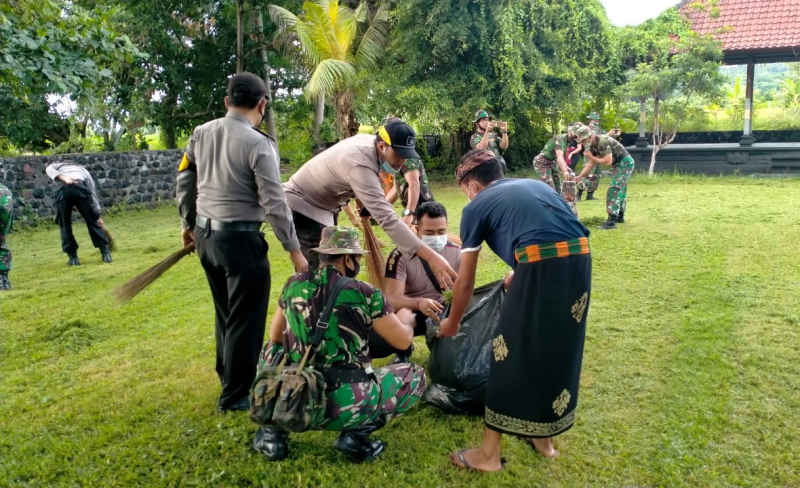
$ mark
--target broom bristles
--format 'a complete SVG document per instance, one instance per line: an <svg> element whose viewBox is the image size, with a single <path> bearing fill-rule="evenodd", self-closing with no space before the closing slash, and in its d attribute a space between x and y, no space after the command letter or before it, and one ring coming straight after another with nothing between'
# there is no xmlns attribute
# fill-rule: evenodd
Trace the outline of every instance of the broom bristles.
<svg viewBox="0 0 800 488"><path fill-rule="evenodd" d="M384 259L381 246L374 233L370 224L370 217L362 217L362 227L364 232L366 249L370 252L366 256L368 276L368 281L385 293L384 275L383 277L384 265Z"/></svg>
<svg viewBox="0 0 800 488"><path fill-rule="evenodd" d="M120 303L124 303L130 300L152 283L181 259L195 250L195 244L190 244L169 256L160 262L144 271L127 282L114 290L114 294Z"/></svg>
<svg viewBox="0 0 800 488"><path fill-rule="evenodd" d="M115 242L113 238L107 228L103 227L103 231L109 243L109 249L114 252L117 250Z"/></svg>

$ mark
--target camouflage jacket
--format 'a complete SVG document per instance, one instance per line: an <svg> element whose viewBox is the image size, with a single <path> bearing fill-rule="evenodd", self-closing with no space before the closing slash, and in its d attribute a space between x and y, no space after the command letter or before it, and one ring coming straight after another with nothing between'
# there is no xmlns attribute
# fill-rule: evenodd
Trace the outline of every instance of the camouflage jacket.
<svg viewBox="0 0 800 488"><path fill-rule="evenodd" d="M501 151L499 145L502 139L495 130L491 130L489 136L488 142L487 149L493 152L496 157L502 157ZM470 138L470 148L475 149L482 139L484 134L476 131Z"/></svg>
<svg viewBox="0 0 800 488"><path fill-rule="evenodd" d="M589 149L592 154L596 157L603 157L611 152L612 156L612 166L618 165L621 160L626 157L630 157L630 155L623 145L618 141L610 136L602 135L595 136L594 142L590 144Z"/></svg>
<svg viewBox="0 0 800 488"><path fill-rule="evenodd" d="M567 134L560 134L553 137L546 143L541 152L542 155L547 159L551 161L556 161L556 150L559 150L565 153L565 157L568 149L568 145Z"/></svg>
<svg viewBox="0 0 800 488"><path fill-rule="evenodd" d="M405 175L408 171L419 170L420 174L420 195L418 200L418 204L427 201L433 200L433 196L430 190L430 187L426 172L422 161L418 159L407 159L401 168L399 173L394 179L398 194L401 200L403 207L407 209L408 203L408 183L405 178Z"/></svg>
<svg viewBox="0 0 800 488"><path fill-rule="evenodd" d="M328 328L312 363L322 369L333 366L342 367L355 364L363 367L370 366L370 357L367 337L373 321L391 312L391 306L384 298L381 292L364 282L355 280L345 286L338 295L330 318ZM287 323L284 340L284 349L289 353L289 363L299 363L310 340L312 320L315 321L325 305L320 294L342 276L333 266L325 266L314 272L299 273L292 276L287 282L280 295L279 304L283 310Z"/></svg>

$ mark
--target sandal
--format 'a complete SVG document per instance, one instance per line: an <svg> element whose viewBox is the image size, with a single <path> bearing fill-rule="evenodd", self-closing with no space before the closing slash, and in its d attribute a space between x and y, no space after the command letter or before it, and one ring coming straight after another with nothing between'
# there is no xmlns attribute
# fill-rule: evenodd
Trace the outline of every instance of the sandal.
<svg viewBox="0 0 800 488"><path fill-rule="evenodd" d="M451 453L450 457L451 463L460 468L472 471L481 472L481 473L494 472L481 469L474 466L465 458L465 452L470 449L462 449ZM498 471L503 470L504 459L501 459L501 467Z"/></svg>

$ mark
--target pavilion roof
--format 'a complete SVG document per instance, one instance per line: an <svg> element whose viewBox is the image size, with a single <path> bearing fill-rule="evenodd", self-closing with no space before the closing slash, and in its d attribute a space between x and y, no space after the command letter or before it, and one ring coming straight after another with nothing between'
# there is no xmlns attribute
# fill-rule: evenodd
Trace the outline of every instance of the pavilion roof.
<svg viewBox="0 0 800 488"><path fill-rule="evenodd" d="M695 31L701 34L710 34L720 41L727 62L750 59L763 62L790 61L800 61L800 0L718 0L716 7L708 7L709 1L683 0L677 7L687 18ZM705 9L696 7L705 4Z"/></svg>

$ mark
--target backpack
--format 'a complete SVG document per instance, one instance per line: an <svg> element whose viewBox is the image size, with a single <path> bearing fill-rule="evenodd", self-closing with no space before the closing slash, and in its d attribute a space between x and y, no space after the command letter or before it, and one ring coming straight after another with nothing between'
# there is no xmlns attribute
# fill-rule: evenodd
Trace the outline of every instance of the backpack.
<svg viewBox="0 0 800 488"><path fill-rule="evenodd" d="M324 422L327 408L326 383L323 372L311 365L314 356L328 327L328 323L338 294L352 279L342 276L335 283L326 300L325 307L311 330L311 340L299 364L286 366L287 351L278 366L268 367L258 373L251 388L249 414L251 419L260 425L273 424L287 431L300 432L320 427Z"/></svg>

